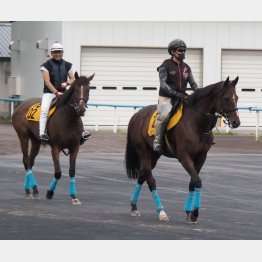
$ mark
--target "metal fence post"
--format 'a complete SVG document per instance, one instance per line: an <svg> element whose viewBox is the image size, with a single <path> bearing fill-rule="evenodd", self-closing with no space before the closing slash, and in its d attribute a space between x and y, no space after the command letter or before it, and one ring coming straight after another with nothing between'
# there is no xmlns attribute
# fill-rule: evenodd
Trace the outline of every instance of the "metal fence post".
<svg viewBox="0 0 262 262"><path fill-rule="evenodd" d="M259 139L259 112L257 109L256 114L256 141L260 140Z"/></svg>
<svg viewBox="0 0 262 262"><path fill-rule="evenodd" d="M114 107L114 127L113 132L116 133L117 131L117 107Z"/></svg>
<svg viewBox="0 0 262 262"><path fill-rule="evenodd" d="M96 118L94 119L96 119L95 126L95 131L98 131L98 106L95 106L95 114Z"/></svg>

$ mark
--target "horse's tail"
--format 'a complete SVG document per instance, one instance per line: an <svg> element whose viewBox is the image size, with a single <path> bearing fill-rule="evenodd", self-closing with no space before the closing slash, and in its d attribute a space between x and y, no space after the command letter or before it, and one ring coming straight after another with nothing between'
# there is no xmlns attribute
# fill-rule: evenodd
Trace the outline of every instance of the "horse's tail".
<svg viewBox="0 0 262 262"><path fill-rule="evenodd" d="M127 134L127 140L125 158L125 164L127 175L130 179L137 179L140 173L140 161L135 148L131 140L130 139L129 134Z"/></svg>

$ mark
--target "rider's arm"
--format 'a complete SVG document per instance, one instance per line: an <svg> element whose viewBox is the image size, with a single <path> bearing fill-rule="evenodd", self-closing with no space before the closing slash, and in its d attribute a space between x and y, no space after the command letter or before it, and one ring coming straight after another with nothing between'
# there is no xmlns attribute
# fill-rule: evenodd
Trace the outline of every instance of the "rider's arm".
<svg viewBox="0 0 262 262"><path fill-rule="evenodd" d="M190 85L194 92L198 87L198 86L194 79L193 75L191 70L190 69L189 78L188 76L188 81Z"/></svg>
<svg viewBox="0 0 262 262"><path fill-rule="evenodd" d="M75 80L74 73L74 72L75 71L71 70L68 72L69 80L67 81L70 86Z"/></svg>
<svg viewBox="0 0 262 262"><path fill-rule="evenodd" d="M58 91L52 84L50 81L50 78L49 71L44 70L40 71L42 72L43 80L44 78L44 83L49 89L52 93L56 94Z"/></svg>
<svg viewBox="0 0 262 262"><path fill-rule="evenodd" d="M161 67L157 70L159 71L160 87L160 88L164 90L164 92L168 94L169 97L176 96L177 96L178 92L177 92L170 87L167 83L167 69L165 67Z"/></svg>

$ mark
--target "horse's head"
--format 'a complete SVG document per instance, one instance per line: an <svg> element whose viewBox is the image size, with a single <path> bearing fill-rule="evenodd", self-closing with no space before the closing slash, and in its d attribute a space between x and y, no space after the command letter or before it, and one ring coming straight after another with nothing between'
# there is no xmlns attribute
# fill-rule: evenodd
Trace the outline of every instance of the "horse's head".
<svg viewBox="0 0 262 262"><path fill-rule="evenodd" d="M240 125L240 121L238 113L237 103L238 101L238 97L236 93L236 89L235 87L237 84L239 77L236 77L236 79L230 82L229 77L225 80L227 81L222 82L222 86L220 89L220 99L219 112L226 120L228 125L232 128L236 128Z"/></svg>
<svg viewBox="0 0 262 262"><path fill-rule="evenodd" d="M90 83L90 82L93 78L95 74L94 74L89 77L81 76L79 77L77 71L75 74L75 80L72 84L68 91L59 99L59 106L65 103L66 102L70 104L75 110L77 116L84 116L86 109L86 105L89 99Z"/></svg>

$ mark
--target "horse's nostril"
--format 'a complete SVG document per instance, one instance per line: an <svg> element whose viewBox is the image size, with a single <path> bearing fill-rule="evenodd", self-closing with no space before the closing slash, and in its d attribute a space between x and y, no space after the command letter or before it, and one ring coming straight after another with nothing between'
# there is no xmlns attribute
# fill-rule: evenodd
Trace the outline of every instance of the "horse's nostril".
<svg viewBox="0 0 262 262"><path fill-rule="evenodd" d="M240 122L234 121L232 123L232 127L235 128L237 128L240 124Z"/></svg>

